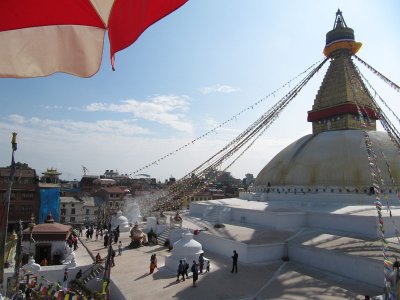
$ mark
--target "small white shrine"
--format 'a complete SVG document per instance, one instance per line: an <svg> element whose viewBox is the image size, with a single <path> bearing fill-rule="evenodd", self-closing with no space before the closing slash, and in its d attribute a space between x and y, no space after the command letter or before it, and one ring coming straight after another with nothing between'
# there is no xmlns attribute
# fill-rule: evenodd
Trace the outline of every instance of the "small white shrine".
<svg viewBox="0 0 400 300"><path fill-rule="evenodd" d="M112 228L115 229L118 225L119 227L120 232L129 232L130 230L128 219L124 216L123 215L121 210L119 210L115 216L112 216L111 223Z"/></svg>
<svg viewBox="0 0 400 300"><path fill-rule="evenodd" d="M165 257L165 266L171 270L176 271L179 265L179 261L184 259L191 265L193 260L198 261L200 254L204 252L200 243L193 239L193 234L190 232L186 232L182 234L182 238L173 244L173 248L171 252L171 256Z"/></svg>

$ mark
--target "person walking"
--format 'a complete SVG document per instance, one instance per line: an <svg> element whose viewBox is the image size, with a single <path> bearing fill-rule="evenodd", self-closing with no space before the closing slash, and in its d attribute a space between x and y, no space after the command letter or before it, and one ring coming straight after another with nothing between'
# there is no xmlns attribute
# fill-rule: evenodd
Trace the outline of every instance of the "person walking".
<svg viewBox="0 0 400 300"><path fill-rule="evenodd" d="M237 254L236 250L233 251L234 255L232 257L232 269L231 273L234 273L234 270L237 274L237 270L238 256L238 252Z"/></svg>
<svg viewBox="0 0 400 300"><path fill-rule="evenodd" d="M202 273L203 273L204 261L205 261L204 257L204 253L201 253L198 260L199 262L199 272Z"/></svg>
<svg viewBox="0 0 400 300"><path fill-rule="evenodd" d="M116 254L113 248L111 251L111 267L114 267L115 265L115 258Z"/></svg>
<svg viewBox="0 0 400 300"><path fill-rule="evenodd" d="M188 270L190 267L189 263L185 260L187 259L184 259L183 262L184 267L185 271L184 273L186 277L187 280L189 278L188 274Z"/></svg>
<svg viewBox="0 0 400 300"><path fill-rule="evenodd" d="M198 270L197 265L195 260L193 260L193 264L191 268L191 270L193 274L193 287L196 287L196 282L198 279Z"/></svg>
<svg viewBox="0 0 400 300"><path fill-rule="evenodd" d="M106 246L107 248L108 244L109 237L107 233L104 237L104 243L103 244L105 248Z"/></svg>
<svg viewBox="0 0 400 300"><path fill-rule="evenodd" d="M119 241L118 248L118 255L121 256L122 254L123 249L123 245L122 241Z"/></svg>
<svg viewBox="0 0 400 300"><path fill-rule="evenodd" d="M206 267L206 273L210 272L210 260L207 260Z"/></svg>
<svg viewBox="0 0 400 300"><path fill-rule="evenodd" d="M150 274L152 274L157 267L157 261L156 254L152 254L154 255L151 255L150 264Z"/></svg>
<svg viewBox="0 0 400 300"><path fill-rule="evenodd" d="M185 280L185 265L184 267L183 262L181 259L180 262L178 266L177 275L177 279L178 283L180 281L179 276L181 275L183 279L184 282Z"/></svg>
<svg viewBox="0 0 400 300"><path fill-rule="evenodd" d="M82 276L82 272L83 274L82 269L80 269L77 273L75 277L75 279L79 280Z"/></svg>
<svg viewBox="0 0 400 300"><path fill-rule="evenodd" d="M120 232L119 225L115 228L114 233L114 243L117 243L120 235Z"/></svg>

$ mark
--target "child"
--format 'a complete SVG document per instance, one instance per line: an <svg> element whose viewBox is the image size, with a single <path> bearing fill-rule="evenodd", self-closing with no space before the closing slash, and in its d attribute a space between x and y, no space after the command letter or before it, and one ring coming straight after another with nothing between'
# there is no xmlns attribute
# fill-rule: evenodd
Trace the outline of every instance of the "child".
<svg viewBox="0 0 400 300"><path fill-rule="evenodd" d="M207 260L206 267L206 273L209 272L210 272L210 262L211 261Z"/></svg>

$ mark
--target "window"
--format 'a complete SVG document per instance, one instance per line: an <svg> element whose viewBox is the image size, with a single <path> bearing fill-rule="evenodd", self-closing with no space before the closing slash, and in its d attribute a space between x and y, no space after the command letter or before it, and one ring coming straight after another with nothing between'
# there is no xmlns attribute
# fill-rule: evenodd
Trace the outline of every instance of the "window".
<svg viewBox="0 0 400 300"><path fill-rule="evenodd" d="M61 211L61 215L66 215L66 209L61 209L60 213Z"/></svg>
<svg viewBox="0 0 400 300"><path fill-rule="evenodd" d="M21 208L21 212L24 213L29 213L33 211L33 210L32 206L28 205L22 205Z"/></svg>
<svg viewBox="0 0 400 300"><path fill-rule="evenodd" d="M86 209L86 215L89 215L90 214L90 210L88 209Z"/></svg>
<svg viewBox="0 0 400 300"><path fill-rule="evenodd" d="M64 209L66 205L64 204L62 204L62 206Z"/></svg>
<svg viewBox="0 0 400 300"><path fill-rule="evenodd" d="M74 207L75 206L72 202L71 206Z"/></svg>
<svg viewBox="0 0 400 300"><path fill-rule="evenodd" d="M115 202L115 206L118 207L119 205L119 203L117 202Z"/></svg>
<svg viewBox="0 0 400 300"><path fill-rule="evenodd" d="M60 223L65 223L65 217L60 217Z"/></svg>
<svg viewBox="0 0 400 300"><path fill-rule="evenodd" d="M70 217L70 222L75 222L75 217Z"/></svg>
<svg viewBox="0 0 400 300"><path fill-rule="evenodd" d="M113 203L111 202L109 202L111 208L113 205Z"/></svg>
<svg viewBox="0 0 400 300"><path fill-rule="evenodd" d="M15 192L12 192L10 196L11 201L12 200L15 200L16 196Z"/></svg>
<svg viewBox="0 0 400 300"><path fill-rule="evenodd" d="M32 192L23 192L22 195L22 199L25 200L32 200L34 197L34 193Z"/></svg>
<svg viewBox="0 0 400 300"><path fill-rule="evenodd" d="M75 208L72 208L71 210L71 214L74 215L75 213Z"/></svg>

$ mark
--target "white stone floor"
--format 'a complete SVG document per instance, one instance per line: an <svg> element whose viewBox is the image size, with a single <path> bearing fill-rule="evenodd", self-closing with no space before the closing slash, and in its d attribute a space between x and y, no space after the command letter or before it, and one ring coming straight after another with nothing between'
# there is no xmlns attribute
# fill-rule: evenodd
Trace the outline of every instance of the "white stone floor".
<svg viewBox="0 0 400 300"><path fill-rule="evenodd" d="M199 275L198 287L192 288L192 282L191 278L183 282L176 282L176 273L163 267L165 257L171 254L164 247L158 246L145 246L137 249L125 249L122 256L116 257L116 265L111 272L112 279L127 299L141 299L145 300L160 299L205 299L209 300L226 299L234 300L245 299L294 299L298 300L313 299L364 299L364 294L378 295L381 291L350 279L337 276L290 262L275 261L258 264L241 264L239 258L239 271L236 275L230 273L231 263L230 259L211 253L206 252L206 256L211 259L211 273ZM100 252L103 257L107 253L101 241L82 239L88 249L94 253ZM152 253L157 253L159 269L153 274L149 274L149 261ZM234 230L241 231L240 238L250 240L254 236L251 230L242 227ZM129 233L121 233L121 239L126 247L129 243ZM183 226L197 228L200 224L185 221Z"/></svg>

